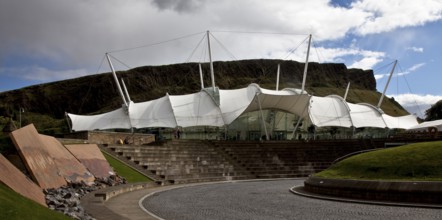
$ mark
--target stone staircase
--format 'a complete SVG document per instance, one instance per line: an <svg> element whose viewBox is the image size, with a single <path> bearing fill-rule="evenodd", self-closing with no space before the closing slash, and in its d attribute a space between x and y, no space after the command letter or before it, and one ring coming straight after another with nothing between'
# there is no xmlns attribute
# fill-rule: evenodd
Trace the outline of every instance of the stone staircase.
<svg viewBox="0 0 442 220"><path fill-rule="evenodd" d="M278 142L271 144L267 142L263 143L243 142L245 143L217 143L216 145L223 150L245 168L258 178L284 178L305 177L311 174L326 168L331 164L330 162L306 161L304 157L303 149L297 149L290 146L285 146Z"/></svg>
<svg viewBox="0 0 442 220"><path fill-rule="evenodd" d="M138 172L152 180L154 182L160 185L164 185L165 184L164 179L150 172L137 164L133 161L130 160L126 158L121 154L119 152L118 148L132 148L136 149L142 146L128 145L99 145L100 149L105 153L117 159L128 166L134 169Z"/></svg>
<svg viewBox="0 0 442 220"><path fill-rule="evenodd" d="M107 151L111 151L118 159L126 161L131 164L137 166L137 170L142 170L142 172L147 174L155 181L163 184L174 184L199 182L220 181L244 179L250 179L255 177L244 169L235 166L226 158L221 154L208 142L196 140L175 140L167 142L162 145L145 145L141 146L121 145L110 145L106 147Z"/></svg>
<svg viewBox="0 0 442 220"><path fill-rule="evenodd" d="M111 145L101 148L110 154L126 163L160 184L176 184L200 182L252 179L285 178L304 177L327 168L338 158L353 152L372 148L374 147L358 140L321 141L302 142L298 141L268 141L264 142L248 141L216 141L194 140L173 140L162 144L137 146L127 145Z"/></svg>
<svg viewBox="0 0 442 220"><path fill-rule="evenodd" d="M350 153L363 150L377 148L373 145L368 145L362 140L356 140L352 140L320 141L312 141L308 142L298 141L269 141L261 142L239 141L232 142L224 141L225 142L218 141L213 143L216 147L223 151L239 164L258 178L285 178L306 177L312 174L323 170L327 168L332 164L334 160Z"/></svg>

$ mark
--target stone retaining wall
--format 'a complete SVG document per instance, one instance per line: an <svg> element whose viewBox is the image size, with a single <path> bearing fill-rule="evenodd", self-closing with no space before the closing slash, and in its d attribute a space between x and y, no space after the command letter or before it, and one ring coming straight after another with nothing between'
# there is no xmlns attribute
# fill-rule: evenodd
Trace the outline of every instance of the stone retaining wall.
<svg viewBox="0 0 442 220"><path fill-rule="evenodd" d="M442 203L442 182L428 181L414 181L410 182L402 181L381 181L359 180L329 179L316 177L309 177L304 183L304 187L306 191L313 193L332 196L356 199L382 201L412 203L422 203L427 204Z"/></svg>
<svg viewBox="0 0 442 220"><path fill-rule="evenodd" d="M148 182L144 182L146 183L142 183L126 184L117 186L109 188L104 189L94 192L94 196L97 198L101 198L104 202L111 198L120 194L130 192L137 190L146 189L144 188L156 186L154 183Z"/></svg>
<svg viewBox="0 0 442 220"><path fill-rule="evenodd" d="M137 145L141 145L150 143L155 141L155 135L151 134L130 133L116 132L92 131L86 131L82 132L77 132L66 134L65 133L64 138L81 139L86 140L90 143L99 144L115 144L126 139L127 139L130 144Z"/></svg>

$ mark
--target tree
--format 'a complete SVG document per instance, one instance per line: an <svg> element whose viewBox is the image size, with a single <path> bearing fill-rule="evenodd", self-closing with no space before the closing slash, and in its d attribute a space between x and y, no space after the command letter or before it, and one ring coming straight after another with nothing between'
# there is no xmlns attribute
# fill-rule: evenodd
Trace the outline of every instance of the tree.
<svg viewBox="0 0 442 220"><path fill-rule="evenodd" d="M433 105L427 110L426 109L425 116L425 121L428 121L442 119L442 100L439 100L438 102Z"/></svg>

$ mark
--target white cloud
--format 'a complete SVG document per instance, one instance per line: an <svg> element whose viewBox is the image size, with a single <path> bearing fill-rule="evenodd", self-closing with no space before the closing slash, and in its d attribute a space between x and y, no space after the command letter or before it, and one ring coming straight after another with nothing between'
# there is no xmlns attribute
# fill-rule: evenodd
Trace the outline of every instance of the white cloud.
<svg viewBox="0 0 442 220"><path fill-rule="evenodd" d="M424 117L425 111L429 108L434 104L440 100L442 100L442 95L432 95L428 94L424 95L419 94L415 94L405 93L407 94L389 95L387 96L392 97L407 110L411 113L417 115L422 118Z"/></svg>
<svg viewBox="0 0 442 220"><path fill-rule="evenodd" d="M438 0L426 0L414 1L392 0L388 1L370 0L360 0L362 1L357 1L351 4L352 10L359 10L370 14L360 26L356 28L356 32L362 35L385 32L393 30L397 28L405 27L420 26L428 22L440 20L442 16L442 2Z"/></svg>
<svg viewBox="0 0 442 220"><path fill-rule="evenodd" d="M431 105L442 99L442 95L432 95L428 94L424 95L419 94L415 94L405 93L407 94L391 95L391 96L395 98L395 100L399 102L402 105L406 106L415 105L416 103L421 104Z"/></svg>
<svg viewBox="0 0 442 220"><path fill-rule="evenodd" d="M414 65L408 69L410 72L413 72L422 67L426 65L426 63L419 63Z"/></svg>
<svg viewBox="0 0 442 220"><path fill-rule="evenodd" d="M375 80L379 80L383 78L384 77L388 76L390 74L376 74L374 75L375 79Z"/></svg>
<svg viewBox="0 0 442 220"><path fill-rule="evenodd" d="M361 59L355 62L348 67L352 68L369 69L371 69L377 64L383 61L384 60L379 58L381 57L377 56L373 56L369 57L364 57Z"/></svg>
<svg viewBox="0 0 442 220"><path fill-rule="evenodd" d="M426 63L420 63L416 64L404 71L403 72L399 72L393 75L393 77L397 77L407 75L413 72L426 65ZM384 78L382 77L387 77L391 74L387 73L389 74L375 74L375 79L378 80Z"/></svg>
<svg viewBox="0 0 442 220"><path fill-rule="evenodd" d="M203 6L205 0L152 0L152 4L156 6L161 10L170 9L178 12L182 12L186 13L188 12L192 12L199 9Z"/></svg>
<svg viewBox="0 0 442 220"><path fill-rule="evenodd" d="M349 68L370 69L377 64L383 61L385 54L385 52L358 49L353 40L349 48L327 48L321 47L315 48L318 53L318 57L312 56L311 61L322 62L342 62L347 59L357 60L352 63L352 64L348 66Z"/></svg>
<svg viewBox="0 0 442 220"><path fill-rule="evenodd" d="M417 64L416 64L409 68L403 72L396 73L398 74L395 76L402 76L407 75L413 72L426 65L426 63L419 63Z"/></svg>
<svg viewBox="0 0 442 220"><path fill-rule="evenodd" d="M424 49L421 47L407 47L406 50L410 50L416 52L423 53Z"/></svg>

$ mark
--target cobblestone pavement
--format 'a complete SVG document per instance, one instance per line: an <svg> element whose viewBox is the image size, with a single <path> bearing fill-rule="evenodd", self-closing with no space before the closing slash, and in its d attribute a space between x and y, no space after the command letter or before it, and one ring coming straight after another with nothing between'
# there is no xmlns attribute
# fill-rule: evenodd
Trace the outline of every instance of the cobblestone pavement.
<svg viewBox="0 0 442 220"><path fill-rule="evenodd" d="M256 220L261 219L265 220L274 219L353 219L398 219L402 220L409 219L442 219L442 210L438 209L433 209L387 206L371 205L331 201L307 198L293 194L288 190L292 187L303 184L303 180L295 180L256 181L248 182L240 182L224 183L185 187L157 193L152 196L146 198L142 203L145 208L156 215L164 219L170 220L179 219L190 219L194 220L199 219L224 219L252 219Z"/></svg>

